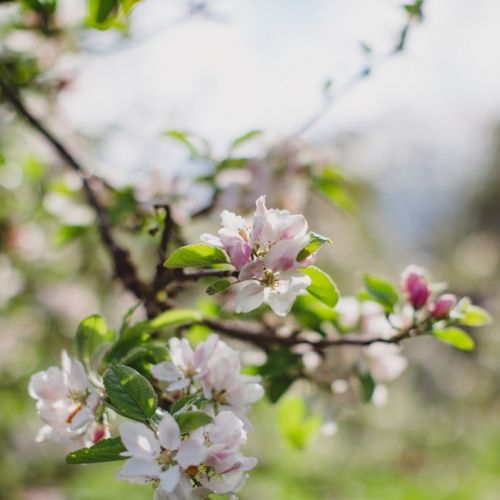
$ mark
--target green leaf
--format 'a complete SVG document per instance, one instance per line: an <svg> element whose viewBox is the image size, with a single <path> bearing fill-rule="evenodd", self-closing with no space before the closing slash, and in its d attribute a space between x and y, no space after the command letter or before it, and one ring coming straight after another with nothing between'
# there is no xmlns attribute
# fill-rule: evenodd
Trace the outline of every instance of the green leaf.
<svg viewBox="0 0 500 500"><path fill-rule="evenodd" d="M489 313L484 309L478 306L472 305L467 305L458 318L458 319L462 325L474 327L486 325L491 323L492 319Z"/></svg>
<svg viewBox="0 0 500 500"><path fill-rule="evenodd" d="M323 236L314 232L310 232L309 235L310 241L299 253L296 260L300 262L312 254L316 251L323 245L327 243L330 244L332 243L330 239Z"/></svg>
<svg viewBox="0 0 500 500"><path fill-rule="evenodd" d="M361 372L361 370L358 374L358 379L360 383L364 402L371 402L376 387L376 383L370 373L366 372Z"/></svg>
<svg viewBox="0 0 500 500"><path fill-rule="evenodd" d="M369 274L365 274L364 281L365 286L371 298L383 305L387 312L392 312L395 304L399 301L399 295L394 285L389 281L383 278Z"/></svg>
<svg viewBox="0 0 500 500"><path fill-rule="evenodd" d="M260 135L264 132L261 130L252 130L248 132L237 138L231 143L230 150L232 150L255 137Z"/></svg>
<svg viewBox="0 0 500 500"><path fill-rule="evenodd" d="M75 225L66 225L59 228L55 237L55 246L62 247L89 231L89 226Z"/></svg>
<svg viewBox="0 0 500 500"><path fill-rule="evenodd" d="M76 335L76 345L78 356L85 366L91 367L92 358L103 345L113 341L114 335L112 331L108 329L105 319L99 315L91 315L80 322Z"/></svg>
<svg viewBox="0 0 500 500"><path fill-rule="evenodd" d="M226 279L219 279L211 284L206 290L207 295L213 295L221 292L225 290L231 286L232 282Z"/></svg>
<svg viewBox="0 0 500 500"><path fill-rule="evenodd" d="M321 425L321 419L319 415L313 415L307 416L307 408L305 403L302 398L295 396L287 396L278 403L277 418L279 430L282 435L292 447L303 450L315 433L317 433Z"/></svg>
<svg viewBox="0 0 500 500"><path fill-rule="evenodd" d="M269 400L275 404L293 383L297 377L299 371L299 367L301 359L298 355L285 348L280 348L269 353L265 364L258 368L258 373L264 377L266 388L266 394Z"/></svg>
<svg viewBox="0 0 500 500"><path fill-rule="evenodd" d="M309 293L327 305L333 307L337 304L339 297L339 292L335 284L329 275L315 266L310 266L305 268L301 269L302 272L311 278L311 285L306 289Z"/></svg>
<svg viewBox="0 0 500 500"><path fill-rule="evenodd" d="M212 422L213 418L208 414L204 412L200 411L191 411L189 412L179 413L174 416L179 426L181 434L185 434L193 431L200 427L204 426Z"/></svg>
<svg viewBox="0 0 500 500"><path fill-rule="evenodd" d="M152 319L139 322L132 326L128 327L125 326L118 341L106 355L107 362L119 362L133 349L140 347L142 343L146 342L152 334L158 331L168 329L173 329L179 326L199 322L202 318L201 313L195 310L185 309L180 308L167 311Z"/></svg>
<svg viewBox="0 0 500 500"><path fill-rule="evenodd" d="M177 327L186 324L199 321L202 319L202 315L198 311L190 309L177 308L162 313L149 321L149 325L151 333L162 329Z"/></svg>
<svg viewBox="0 0 500 500"><path fill-rule="evenodd" d="M354 211L356 207L353 198L346 188L348 187L343 175L335 166L327 166L320 175L316 175L312 177L313 186L330 202L345 212L350 213Z"/></svg>
<svg viewBox="0 0 500 500"><path fill-rule="evenodd" d="M203 404L206 400L203 395L199 394L196 394L187 396L178 400L173 403L170 409L171 414L176 414L181 412L186 408L190 409L193 405L199 407Z"/></svg>
<svg viewBox="0 0 500 500"><path fill-rule="evenodd" d="M168 268L202 267L210 267L216 264L228 264L228 259L226 255L221 249L207 245L201 244L195 244L178 248L169 256L164 265Z"/></svg>
<svg viewBox="0 0 500 500"><path fill-rule="evenodd" d="M245 167L248 163L249 159L247 158L225 158L217 164L216 168L217 172L228 169L241 169Z"/></svg>
<svg viewBox="0 0 500 500"><path fill-rule="evenodd" d="M442 329L437 329L433 331L433 335L441 341L452 345L460 350L469 351L473 350L475 346L474 340L470 337L468 333L461 329L456 327L449 327Z"/></svg>
<svg viewBox="0 0 500 500"><path fill-rule="evenodd" d="M126 447L124 446L120 437L116 437L99 441L98 443L88 448L82 448L68 454L66 458L66 464L84 464L122 460L128 458L121 455L122 452L126 451Z"/></svg>
<svg viewBox="0 0 500 500"><path fill-rule="evenodd" d="M101 24L109 20L117 11L119 3L118 0L89 0L89 16L92 21L98 24Z"/></svg>
<svg viewBox="0 0 500 500"><path fill-rule="evenodd" d="M273 403L277 403L280 399L292 385L295 379L289 375L285 374L283 375L275 376L270 379L267 384L266 389L266 394L269 400Z"/></svg>
<svg viewBox="0 0 500 500"><path fill-rule="evenodd" d="M326 334L322 329L322 323L333 323L338 317L338 312L317 299L311 295L299 295L296 300L292 308L292 313L301 325L306 328Z"/></svg>
<svg viewBox="0 0 500 500"><path fill-rule="evenodd" d="M123 416L135 420L142 421L146 421L154 416L157 406L157 397L155 392L149 381L135 370L127 366L117 365L109 368L104 375L104 383L107 395L114 409Z"/></svg>
<svg viewBox="0 0 500 500"><path fill-rule="evenodd" d="M178 130L169 130L165 132L165 135L179 142L185 146L193 157L200 156L200 154L198 150L189 137L188 133Z"/></svg>

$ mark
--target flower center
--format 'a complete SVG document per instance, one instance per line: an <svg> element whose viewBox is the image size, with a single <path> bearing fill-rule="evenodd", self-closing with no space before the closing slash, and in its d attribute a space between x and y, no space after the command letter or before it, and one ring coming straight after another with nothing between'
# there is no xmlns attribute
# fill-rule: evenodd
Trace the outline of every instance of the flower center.
<svg viewBox="0 0 500 500"><path fill-rule="evenodd" d="M159 456L157 460L158 464L162 466L167 466L171 464L173 460L174 454L175 453L169 450L163 449L162 449Z"/></svg>
<svg viewBox="0 0 500 500"><path fill-rule="evenodd" d="M273 289L274 289L278 286L279 282L278 278L276 276L271 270L266 268L264 271L264 275L263 284L267 287Z"/></svg>

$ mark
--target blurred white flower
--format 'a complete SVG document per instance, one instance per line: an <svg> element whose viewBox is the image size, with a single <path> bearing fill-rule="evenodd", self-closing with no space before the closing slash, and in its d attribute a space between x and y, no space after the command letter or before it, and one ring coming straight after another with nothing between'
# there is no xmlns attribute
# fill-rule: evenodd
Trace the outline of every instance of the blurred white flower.
<svg viewBox="0 0 500 500"><path fill-rule="evenodd" d="M8 301L17 295L23 290L25 282L23 274L12 266L10 259L6 255L0 254L0 308L6 305Z"/></svg>

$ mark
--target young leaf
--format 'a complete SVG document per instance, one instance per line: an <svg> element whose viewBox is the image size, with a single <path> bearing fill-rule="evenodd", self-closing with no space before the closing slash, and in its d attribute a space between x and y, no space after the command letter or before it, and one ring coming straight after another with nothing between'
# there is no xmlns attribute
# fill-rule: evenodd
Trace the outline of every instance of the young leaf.
<svg viewBox="0 0 500 500"><path fill-rule="evenodd" d="M162 313L149 321L149 327L151 333L158 330L177 327L186 324L199 321L202 319L202 315L196 310L177 308Z"/></svg>
<svg viewBox="0 0 500 500"><path fill-rule="evenodd" d="M149 381L135 370L127 366L120 365L116 365L109 368L104 375L104 383L108 398L115 410L123 416L134 420L145 421L151 418L155 413L157 406L157 397L155 392Z"/></svg>
<svg viewBox="0 0 500 500"><path fill-rule="evenodd" d="M115 14L118 8L118 0L89 0L89 11L90 19L94 22L98 24L102 24L110 18Z"/></svg>
<svg viewBox="0 0 500 500"><path fill-rule="evenodd" d="M287 396L278 403L277 418L279 430L282 435L292 447L299 449L303 449L308 443L313 435L319 430L321 423L321 418L317 415L313 415L307 416L307 408L305 403L302 398L295 396Z"/></svg>
<svg viewBox="0 0 500 500"><path fill-rule="evenodd" d="M244 143L259 135L260 135L264 132L261 130L252 130L237 138L231 143L230 150L232 150Z"/></svg>
<svg viewBox="0 0 500 500"><path fill-rule="evenodd" d="M210 267L216 264L228 264L228 259L226 255L221 249L202 244L195 244L178 248L169 256L164 265L168 268L202 267Z"/></svg>
<svg viewBox="0 0 500 500"><path fill-rule="evenodd" d="M181 434L189 433L195 430L200 427L204 426L212 422L213 418L205 412L199 411L191 411L189 412L179 413L174 416L179 426Z"/></svg>
<svg viewBox="0 0 500 500"><path fill-rule="evenodd" d="M112 331L108 329L105 319L99 315L92 315L82 320L77 329L76 338L76 345L79 358L87 367L91 366L92 358L103 344L112 342L114 335Z"/></svg>
<svg viewBox="0 0 500 500"><path fill-rule="evenodd" d="M309 235L310 241L307 246L302 249L297 256L296 260L299 262L303 260L319 249L323 245L327 243L330 244L332 243L330 239L323 236L319 234L314 232L310 232Z"/></svg>
<svg viewBox="0 0 500 500"><path fill-rule="evenodd" d="M467 305L465 309L459 317L459 321L462 325L474 327L481 326L491 323L492 319L489 313L481 307L473 305Z"/></svg>
<svg viewBox="0 0 500 500"><path fill-rule="evenodd" d="M82 448L69 453L66 458L66 464L84 464L122 460L128 458L121 455L122 452L126 451L126 447L124 446L120 437L105 439L88 448Z"/></svg>
<svg viewBox="0 0 500 500"><path fill-rule="evenodd" d="M450 327L442 329L437 329L433 331L433 335L441 341L452 345L457 348L461 350L467 351L471 351L475 346L474 340L470 337L468 333L461 329L456 327Z"/></svg>
<svg viewBox="0 0 500 500"><path fill-rule="evenodd" d="M221 292L225 290L231 286L232 282L226 279L219 279L211 284L206 290L207 295L213 295Z"/></svg>
<svg viewBox="0 0 500 500"><path fill-rule="evenodd" d="M165 132L165 135L179 142L185 146L193 157L199 156L199 151L190 139L188 133L178 130L170 130Z"/></svg>
<svg viewBox="0 0 500 500"><path fill-rule="evenodd" d="M383 278L369 274L365 274L364 281L365 286L371 298L383 305L387 312L391 312L399 299L399 295L394 285L389 281Z"/></svg>
<svg viewBox="0 0 500 500"><path fill-rule="evenodd" d="M309 293L327 305L333 307L337 304L339 297L339 292L335 284L328 274L314 266L310 266L300 270L311 278L311 285L306 289Z"/></svg>
<svg viewBox="0 0 500 500"><path fill-rule="evenodd" d="M353 199L348 190L348 186L341 172L335 166L327 166L320 175L316 175L312 177L313 186L330 202L345 212L350 213L354 212L356 207Z"/></svg>

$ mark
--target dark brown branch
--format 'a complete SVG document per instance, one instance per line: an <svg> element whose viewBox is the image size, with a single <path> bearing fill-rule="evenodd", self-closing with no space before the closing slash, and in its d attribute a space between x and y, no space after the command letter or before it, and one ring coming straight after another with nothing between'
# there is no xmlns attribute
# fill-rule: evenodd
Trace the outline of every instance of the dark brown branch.
<svg viewBox="0 0 500 500"><path fill-rule="evenodd" d="M232 320L205 319L200 323L226 336L251 343L267 351L270 347L278 345L285 346L292 346L302 344L308 344L318 351L328 348L338 346L356 346L361 347L370 345L376 343L397 344L417 333L414 325L400 332L396 335L390 338L355 338L341 337L337 339L324 339L317 341L313 341L302 338L298 335L286 336L278 336L274 330L256 323L249 323Z"/></svg>
<svg viewBox="0 0 500 500"><path fill-rule="evenodd" d="M114 269L114 275L121 281L125 288L142 300L145 295L145 286L138 276L136 269L131 260L129 252L118 245L112 234L111 227L107 214L100 202L94 190L94 183L98 183L102 186L107 186L104 181L88 173L69 151L44 124L27 109L17 92L12 88L6 76L0 71L0 87L4 97L20 116L49 143L63 161L67 165L80 176L86 198L95 211L100 236L112 260Z"/></svg>

